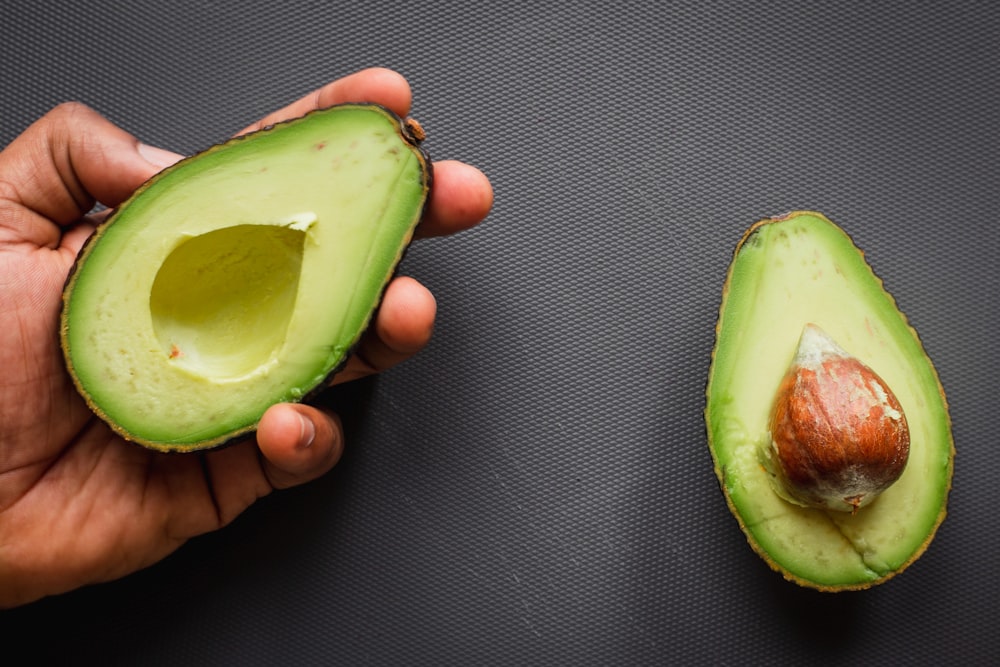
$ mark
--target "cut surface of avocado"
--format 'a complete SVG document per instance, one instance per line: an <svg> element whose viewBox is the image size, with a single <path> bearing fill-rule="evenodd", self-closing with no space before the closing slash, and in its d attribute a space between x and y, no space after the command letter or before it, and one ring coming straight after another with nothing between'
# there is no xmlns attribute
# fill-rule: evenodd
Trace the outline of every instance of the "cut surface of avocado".
<svg viewBox="0 0 1000 667"><path fill-rule="evenodd" d="M708 384L705 416L710 448L716 472L728 504L755 551L788 579L805 586L830 591L868 588L900 572L923 553L943 518L952 475L954 449L946 401L938 377L918 338L848 235L819 213L796 212L784 217L764 220L753 226L739 243L726 280ZM870 504L854 513L800 507L781 498L773 489L766 458L770 439L768 420L776 390L795 352L798 338L808 323L817 324L850 353L875 370L894 391L908 418L910 433L909 459L901 477Z"/></svg>
<svg viewBox="0 0 1000 667"><path fill-rule="evenodd" d="M424 211L430 189L431 163L401 119L377 104L339 105L235 139L180 162L152 178L114 212L85 245L64 291L61 336L68 368L80 392L94 411L124 438L157 450L184 451L214 447L253 430L267 407L280 402L303 400L339 369L369 323Z"/></svg>

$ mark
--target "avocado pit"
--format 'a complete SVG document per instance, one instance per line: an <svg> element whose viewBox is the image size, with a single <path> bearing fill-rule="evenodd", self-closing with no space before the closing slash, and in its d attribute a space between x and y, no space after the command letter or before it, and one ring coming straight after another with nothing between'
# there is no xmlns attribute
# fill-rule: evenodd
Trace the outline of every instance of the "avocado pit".
<svg viewBox="0 0 1000 667"><path fill-rule="evenodd" d="M774 490L786 500L807 507L856 513L894 483L904 471L908 459L910 438L907 422L901 405L889 386L869 367L845 351L816 324L806 324L793 360L777 391L770 420L770 445L763 460L771 472Z"/></svg>

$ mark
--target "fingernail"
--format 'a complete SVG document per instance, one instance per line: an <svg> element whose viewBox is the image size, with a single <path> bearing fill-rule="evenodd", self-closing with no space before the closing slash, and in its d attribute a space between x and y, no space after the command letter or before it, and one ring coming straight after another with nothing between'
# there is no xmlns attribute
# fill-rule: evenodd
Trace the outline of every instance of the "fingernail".
<svg viewBox="0 0 1000 667"><path fill-rule="evenodd" d="M138 152L148 163L160 169L168 167L180 160L184 156L160 148L141 143L138 146Z"/></svg>
<svg viewBox="0 0 1000 667"><path fill-rule="evenodd" d="M305 417L300 415L300 420L301 430L299 443L299 447L304 449L311 447L316 435L316 431L314 423Z"/></svg>

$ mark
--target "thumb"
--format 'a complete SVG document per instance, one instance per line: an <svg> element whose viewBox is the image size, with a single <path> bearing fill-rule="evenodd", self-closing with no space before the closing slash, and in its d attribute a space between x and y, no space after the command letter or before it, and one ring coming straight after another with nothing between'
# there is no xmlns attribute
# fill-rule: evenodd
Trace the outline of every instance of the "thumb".
<svg viewBox="0 0 1000 667"><path fill-rule="evenodd" d="M65 103L53 109L33 124L0 153L0 175L4 204L18 207L24 215L15 221L24 238L48 238L51 234L51 224L66 225L78 220L98 202L114 208L151 176L181 157L166 151L144 146L132 135L113 124L91 108L79 103Z"/></svg>

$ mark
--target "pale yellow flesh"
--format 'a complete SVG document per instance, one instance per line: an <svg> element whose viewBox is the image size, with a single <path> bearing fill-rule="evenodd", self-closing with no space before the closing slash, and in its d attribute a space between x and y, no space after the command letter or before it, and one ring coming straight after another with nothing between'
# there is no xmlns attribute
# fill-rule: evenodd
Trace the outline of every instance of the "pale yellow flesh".
<svg viewBox="0 0 1000 667"><path fill-rule="evenodd" d="M720 322L719 338L708 393L707 417L713 454L728 499L754 547L790 577L822 587L857 587L893 574L925 546L940 520L951 476L951 437L946 407L936 375L917 338L846 235L819 215L799 214L783 222L764 225L743 245L733 266ZM901 478L875 501L855 514L802 508L785 501L774 492L760 458L768 439L768 420L775 391L793 355L805 323L816 323L847 351L874 369L896 393L909 422L911 441L909 461Z"/></svg>
<svg viewBox="0 0 1000 667"><path fill-rule="evenodd" d="M359 336L417 222L428 187L418 154L400 135L398 124L386 117L372 121L369 110L361 109L356 121L349 117L339 123L311 122L278 130L281 147L269 148L270 135L254 138L253 151L238 143L179 166L133 202L107 230L76 277L65 323L75 376L92 403L131 438L156 446L197 441L252 427L268 404L297 399L321 382Z"/></svg>

